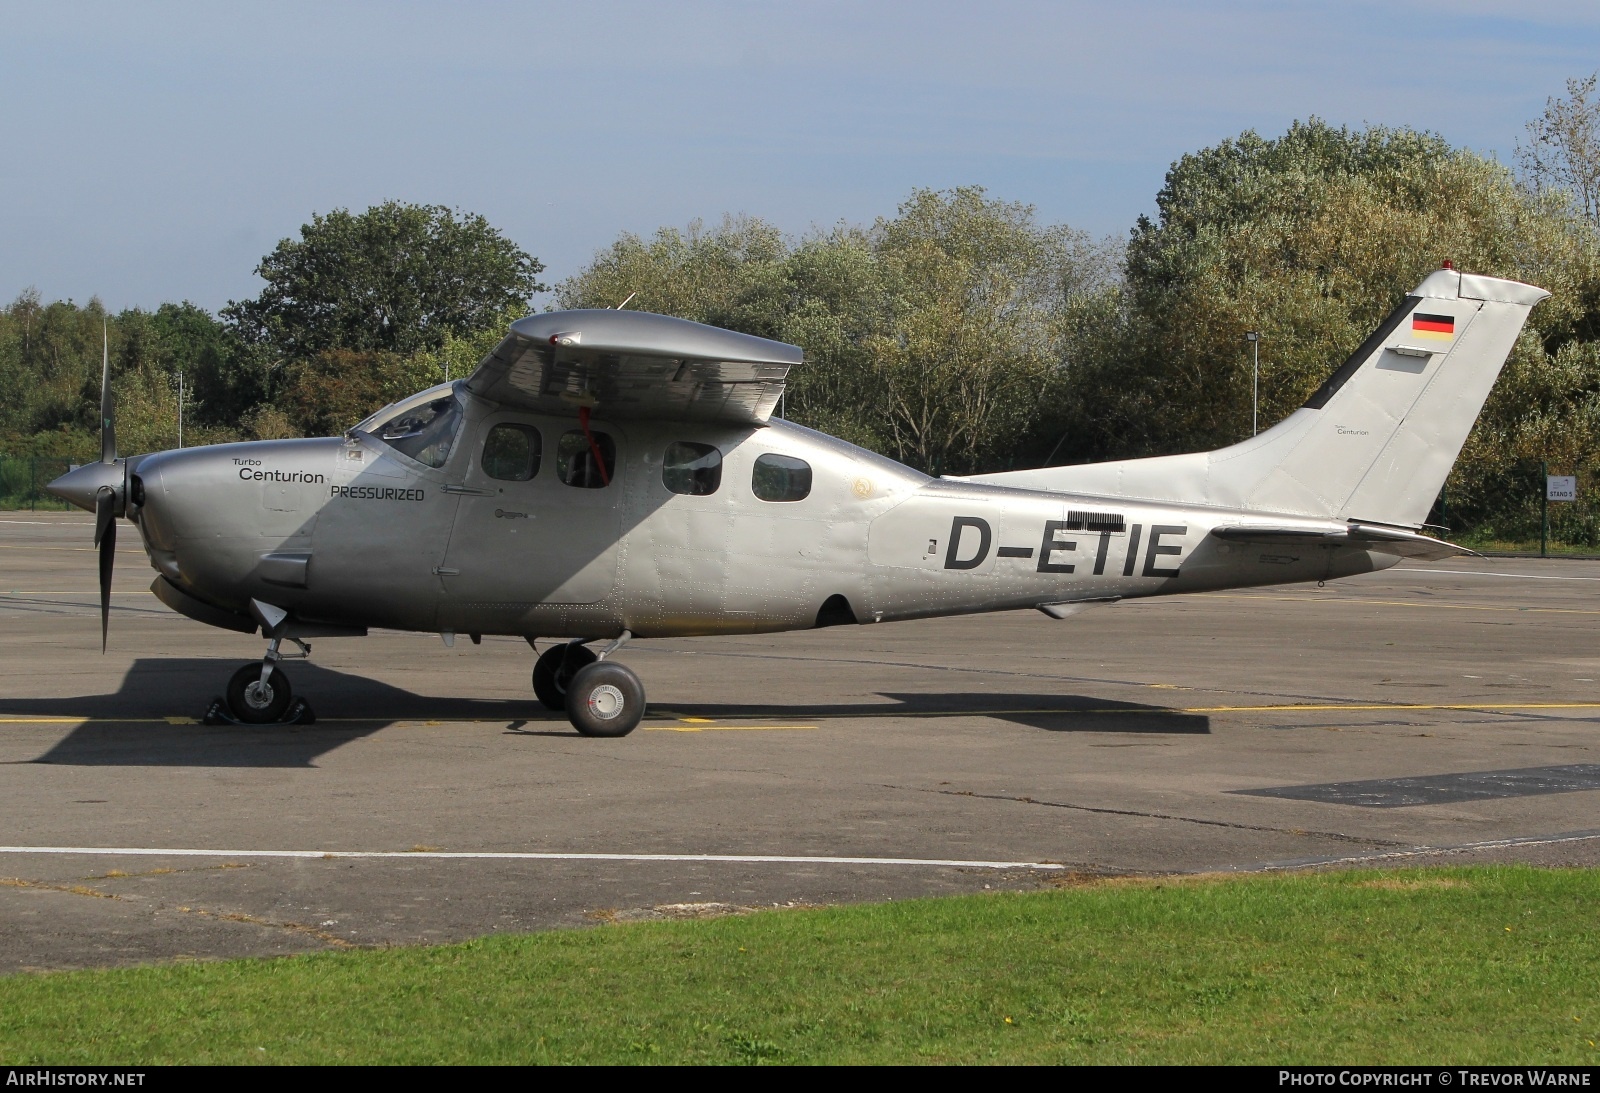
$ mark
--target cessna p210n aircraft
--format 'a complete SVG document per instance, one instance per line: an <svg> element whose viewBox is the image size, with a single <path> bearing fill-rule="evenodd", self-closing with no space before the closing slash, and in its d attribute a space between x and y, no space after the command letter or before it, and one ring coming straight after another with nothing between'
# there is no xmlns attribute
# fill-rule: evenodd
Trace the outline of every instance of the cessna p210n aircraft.
<svg viewBox="0 0 1600 1093"><path fill-rule="evenodd" d="M1465 274L1447 267L1429 275L1301 408L1256 438L1212 452L939 479L772 415L800 348L664 316L606 309L547 313L520 319L471 376L388 406L339 437L217 445L118 459L107 369L103 384L102 459L58 478L51 491L97 515L104 644L117 517L136 524L157 575L151 591L172 609L208 625L265 636L266 656L234 674L225 699L236 721L281 721L292 703L281 645L383 627L457 635L560 639L535 661L536 696L588 736L623 736L637 726L646 706L641 681L611 656L630 638L764 632L1028 608L1062 619L1087 605L1131 598L1344 577L1389 567L1403 557L1440 558L1467 551L1419 532L1531 308L1549 293L1518 282Z"/></svg>

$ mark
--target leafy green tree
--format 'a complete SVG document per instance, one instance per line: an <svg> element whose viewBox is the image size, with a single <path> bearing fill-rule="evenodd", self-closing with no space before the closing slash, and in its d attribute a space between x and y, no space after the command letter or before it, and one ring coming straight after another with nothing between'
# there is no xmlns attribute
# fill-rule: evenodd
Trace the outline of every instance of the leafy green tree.
<svg viewBox="0 0 1600 1093"><path fill-rule="evenodd" d="M417 356L406 358L374 351L329 349L310 360L289 364L282 395L276 403L298 435L322 436L338 434L386 404L440 381L432 360Z"/></svg>
<svg viewBox="0 0 1600 1093"><path fill-rule="evenodd" d="M1261 330L1262 424L1264 428L1295 409L1424 274L1448 257L1465 270L1542 282L1562 299L1535 312L1536 330L1554 338L1571 337L1582 320L1582 286L1592 278L1581 227L1554 203L1527 197L1504 167L1424 133L1378 127L1355 131L1312 120L1271 141L1252 133L1180 159L1168 173L1155 219L1141 218L1129 241L1125 293L1113 321L1083 332L1072 369L1083 455L1137 455L1218 447L1249 435L1250 365L1244 331Z"/></svg>
<svg viewBox="0 0 1600 1093"><path fill-rule="evenodd" d="M547 289L537 278L544 266L502 235L480 215L391 201L357 214L342 209L316 216L301 229L300 239L283 239L256 269L267 285L256 299L229 303L222 313L248 341L268 345L279 358L306 361L327 350L340 349L403 355L441 348L450 338L475 334L513 308L526 314L532 294Z"/></svg>
<svg viewBox="0 0 1600 1093"><path fill-rule="evenodd" d="M1587 77L1566 80L1568 99L1549 98L1543 115L1527 124L1528 143L1518 143L1517 160L1530 187L1536 193L1554 190L1570 198L1578 212L1600 226L1600 99L1595 98L1598 72Z"/></svg>
<svg viewBox="0 0 1600 1093"><path fill-rule="evenodd" d="M663 228L649 241L626 234L556 291L559 306L613 306L635 292L635 306L792 342L807 350L807 363L793 373L786 403L788 416L936 472L1004 466L1037 437L1058 368L1058 337L1067 302L1104 287L1107 257L1079 232L1036 224L1031 207L992 200L976 187L941 192L917 190L892 219L881 219L868 229L843 225L792 244L762 220L728 218L709 233L696 223L685 233Z"/></svg>

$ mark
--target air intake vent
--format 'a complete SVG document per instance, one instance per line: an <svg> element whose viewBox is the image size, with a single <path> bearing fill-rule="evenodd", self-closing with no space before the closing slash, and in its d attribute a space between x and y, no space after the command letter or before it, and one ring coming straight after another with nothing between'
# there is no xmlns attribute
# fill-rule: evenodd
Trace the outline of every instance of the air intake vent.
<svg viewBox="0 0 1600 1093"><path fill-rule="evenodd" d="M1067 530L1085 530L1093 532L1121 532L1125 530L1125 517L1121 514L1086 511L1068 511L1066 525Z"/></svg>

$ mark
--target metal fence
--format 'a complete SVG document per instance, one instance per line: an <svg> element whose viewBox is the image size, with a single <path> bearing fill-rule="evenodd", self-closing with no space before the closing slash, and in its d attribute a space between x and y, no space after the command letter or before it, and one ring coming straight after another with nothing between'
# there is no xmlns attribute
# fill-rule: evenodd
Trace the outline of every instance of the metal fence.
<svg viewBox="0 0 1600 1093"><path fill-rule="evenodd" d="M72 507L50 494L43 487L76 465L63 458L36 456L20 456L0 455L0 510L64 510Z"/></svg>

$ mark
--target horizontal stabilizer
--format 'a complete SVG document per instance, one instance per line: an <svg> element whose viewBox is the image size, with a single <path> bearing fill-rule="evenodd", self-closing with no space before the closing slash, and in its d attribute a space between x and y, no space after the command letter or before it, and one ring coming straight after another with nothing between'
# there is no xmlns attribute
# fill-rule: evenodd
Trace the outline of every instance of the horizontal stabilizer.
<svg viewBox="0 0 1600 1093"><path fill-rule="evenodd" d="M1459 555L1476 555L1471 549L1408 530L1359 524L1318 526L1276 526L1245 524L1212 528L1211 535L1225 541L1258 543L1264 545L1292 543L1314 545L1346 546L1399 557L1427 560L1440 560Z"/></svg>

